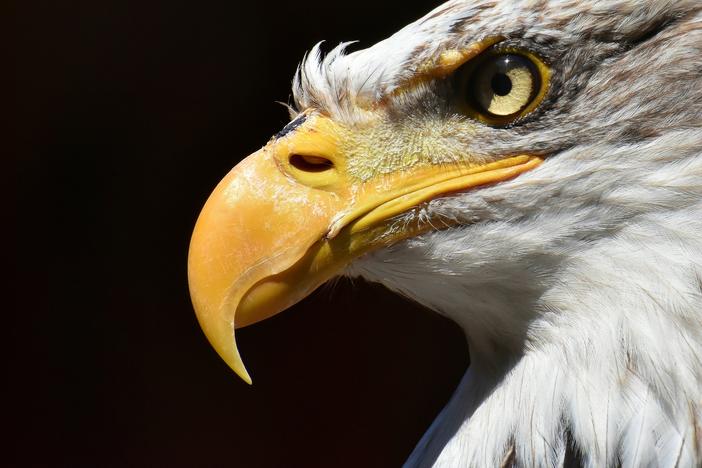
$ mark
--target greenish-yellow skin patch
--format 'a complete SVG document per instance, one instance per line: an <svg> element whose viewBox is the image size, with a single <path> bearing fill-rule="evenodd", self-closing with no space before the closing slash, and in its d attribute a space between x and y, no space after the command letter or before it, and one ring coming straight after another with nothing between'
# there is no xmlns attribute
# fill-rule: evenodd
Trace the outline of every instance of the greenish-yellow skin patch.
<svg viewBox="0 0 702 468"><path fill-rule="evenodd" d="M351 178L364 182L382 175L399 173L423 166L452 165L459 163L468 168L484 164L486 159L465 153L465 145L460 143L476 133L475 124L459 116L443 118L437 116L424 119L408 119L401 122L392 122L386 118L381 118L356 126L352 129L342 128L339 135L340 149L345 156L347 173Z"/></svg>

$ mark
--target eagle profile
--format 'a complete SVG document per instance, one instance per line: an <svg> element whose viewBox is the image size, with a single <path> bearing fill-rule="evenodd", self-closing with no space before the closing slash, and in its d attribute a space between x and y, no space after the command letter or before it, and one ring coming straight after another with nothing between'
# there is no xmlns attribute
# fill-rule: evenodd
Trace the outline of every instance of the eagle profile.
<svg viewBox="0 0 702 468"><path fill-rule="evenodd" d="M294 119L263 148L236 166L210 196L195 227L189 257L190 292L202 328L219 354L241 377L250 382L235 343L234 330L282 311L334 276L345 275L378 282L457 322L465 331L472 363L451 399L409 457L406 466L479 467L558 467L575 461L585 467L702 467L702 4L697 0L522 0L451 1L369 49L346 53L344 43L322 58L318 45L305 57L294 79Z"/></svg>

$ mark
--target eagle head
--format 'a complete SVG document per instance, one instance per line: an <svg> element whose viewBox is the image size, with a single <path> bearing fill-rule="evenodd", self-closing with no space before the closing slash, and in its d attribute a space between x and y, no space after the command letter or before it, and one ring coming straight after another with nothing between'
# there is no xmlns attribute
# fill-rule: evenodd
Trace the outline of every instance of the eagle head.
<svg viewBox="0 0 702 468"><path fill-rule="evenodd" d="M407 466L561 466L574 457L584 466L700 466L702 459L702 6L698 0L522 0L450 1L371 48L348 53L343 43L323 57L318 44L303 60L294 78L292 120L260 150L233 168L209 197L194 230L189 257L190 291L200 324L217 352L245 381L251 381L236 347L234 331L286 309L335 275L359 276L380 283L457 322L465 331L472 363L451 400L409 458Z"/></svg>

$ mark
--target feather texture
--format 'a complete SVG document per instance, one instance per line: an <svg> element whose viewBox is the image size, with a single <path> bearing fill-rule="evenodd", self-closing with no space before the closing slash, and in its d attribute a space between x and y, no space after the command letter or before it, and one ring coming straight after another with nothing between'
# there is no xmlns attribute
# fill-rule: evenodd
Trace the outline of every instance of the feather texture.
<svg viewBox="0 0 702 468"><path fill-rule="evenodd" d="M376 46L346 55L344 43L323 58L317 45L301 64L292 86L298 109L314 108L359 129L369 118L383 120L400 134L415 135L429 122L447 124L434 142L450 160L470 154L489 160L511 154L534 153L548 155L543 166L516 179L490 187L436 199L396 219L399 225L415 220L451 219L460 226L425 234L363 257L350 265L346 273L380 283L456 321L466 332L472 363L455 394L408 459L406 467L564 466L574 454L585 467L702 467L702 5L697 1L570 0L478 1L450 1ZM499 35L510 46L532 50L549 62L554 76L546 100L536 113L508 128L492 128L456 116L445 102L442 83L425 85L408 94L392 94L440 52Z"/></svg>

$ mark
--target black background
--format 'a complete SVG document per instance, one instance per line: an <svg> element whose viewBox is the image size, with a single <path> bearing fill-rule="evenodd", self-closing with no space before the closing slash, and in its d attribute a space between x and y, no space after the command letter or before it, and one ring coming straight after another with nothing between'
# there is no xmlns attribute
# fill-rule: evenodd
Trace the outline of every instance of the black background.
<svg viewBox="0 0 702 468"><path fill-rule="evenodd" d="M238 333L239 347L255 382L253 388L240 381L214 353L198 326L187 294L186 259L190 233L200 208L215 185L238 160L259 148L288 121L286 111L273 101L288 101L291 77L302 54L318 41L360 40L365 48L429 11L438 1L413 6L404 1L361 0L348 3L316 0L281 3L263 2L150 0L15 1L8 17L14 20L9 67L17 82L10 102L18 104L9 124L18 146L8 174L14 186L6 231L13 235L6 247L15 263L13 310L6 314L10 348L5 372L7 397L3 459L13 466L211 466L260 467L398 466L402 463L450 395L467 364L467 351L460 331L453 324L374 285L342 281L333 288L325 287L284 314Z"/></svg>

